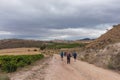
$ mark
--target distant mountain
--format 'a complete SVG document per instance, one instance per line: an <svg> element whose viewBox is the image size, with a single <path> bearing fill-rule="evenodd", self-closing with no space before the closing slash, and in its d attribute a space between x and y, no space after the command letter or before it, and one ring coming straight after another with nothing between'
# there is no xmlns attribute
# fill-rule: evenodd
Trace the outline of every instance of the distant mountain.
<svg viewBox="0 0 120 80"><path fill-rule="evenodd" d="M84 38L82 39L79 40L92 40L94 39L86 38Z"/></svg>
<svg viewBox="0 0 120 80"><path fill-rule="evenodd" d="M54 39L56 40L51 40L51 42L58 43L70 43L74 41L70 40L64 40Z"/></svg>
<svg viewBox="0 0 120 80"><path fill-rule="evenodd" d="M99 49L103 48L108 45L111 44L115 43L120 42L120 24L116 25L114 25L112 29L107 31L108 32L102 35L97 39L91 42L86 48Z"/></svg>

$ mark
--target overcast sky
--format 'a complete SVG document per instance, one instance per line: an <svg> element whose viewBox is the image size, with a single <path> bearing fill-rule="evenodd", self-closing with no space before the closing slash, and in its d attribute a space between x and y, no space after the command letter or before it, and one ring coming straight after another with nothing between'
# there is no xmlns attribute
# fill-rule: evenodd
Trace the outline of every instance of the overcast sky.
<svg viewBox="0 0 120 80"><path fill-rule="evenodd" d="M100 36L102 34L106 32L106 29L110 29L112 25L120 23L120 0L0 0L0 39L14 38L25 39L45 40L62 39L69 40L73 40L85 38L96 38Z"/></svg>

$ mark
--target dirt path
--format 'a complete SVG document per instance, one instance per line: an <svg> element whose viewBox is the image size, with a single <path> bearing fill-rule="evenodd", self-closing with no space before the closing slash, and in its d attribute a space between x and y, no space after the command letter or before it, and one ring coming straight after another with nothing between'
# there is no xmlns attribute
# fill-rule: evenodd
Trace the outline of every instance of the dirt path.
<svg viewBox="0 0 120 80"><path fill-rule="evenodd" d="M24 69L8 75L11 77L11 80L120 80L120 74L118 74L114 72L100 68L97 67L93 65L83 62L77 60L75 63L73 59L71 60L71 64L66 64L66 59L65 57L63 61L62 62L59 56L59 55L54 54L52 58L41 60L39 61L35 64L30 67L26 68L24 68Z"/></svg>
<svg viewBox="0 0 120 80"><path fill-rule="evenodd" d="M40 60L36 62L30 66L28 66L17 71L18 72L8 74L10 78L10 80L44 80L45 70L47 68L48 64L51 59L50 58L46 58L42 60Z"/></svg>
<svg viewBox="0 0 120 80"><path fill-rule="evenodd" d="M66 64L66 58L64 58L64 61L61 61L59 56L58 55L54 55L53 58L49 64L49 66L46 71L47 75L46 73L45 77L46 75L45 80L120 80L120 75L114 72L108 70L102 69L90 64L76 60L78 61L74 62L72 58L71 64Z"/></svg>

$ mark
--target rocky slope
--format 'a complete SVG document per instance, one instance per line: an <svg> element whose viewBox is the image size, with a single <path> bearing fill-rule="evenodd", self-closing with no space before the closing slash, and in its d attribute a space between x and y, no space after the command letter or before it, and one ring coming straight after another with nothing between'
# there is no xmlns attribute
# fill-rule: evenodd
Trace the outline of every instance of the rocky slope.
<svg viewBox="0 0 120 80"><path fill-rule="evenodd" d="M120 25L115 25L117 26L113 26L113 28L106 33L104 34L100 37L92 42L88 45L86 47L82 53L80 55L80 59L96 65L101 67L113 69L118 70L120 70L120 61L119 63L120 59Z"/></svg>

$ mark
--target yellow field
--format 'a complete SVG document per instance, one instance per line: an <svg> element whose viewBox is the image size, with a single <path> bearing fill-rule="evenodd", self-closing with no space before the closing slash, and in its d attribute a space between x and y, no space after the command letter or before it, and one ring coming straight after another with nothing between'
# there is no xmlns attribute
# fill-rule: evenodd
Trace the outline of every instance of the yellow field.
<svg viewBox="0 0 120 80"><path fill-rule="evenodd" d="M39 48L15 48L11 49L4 49L0 50L0 55L29 55L36 54L40 54ZM36 49L38 51L33 51Z"/></svg>

